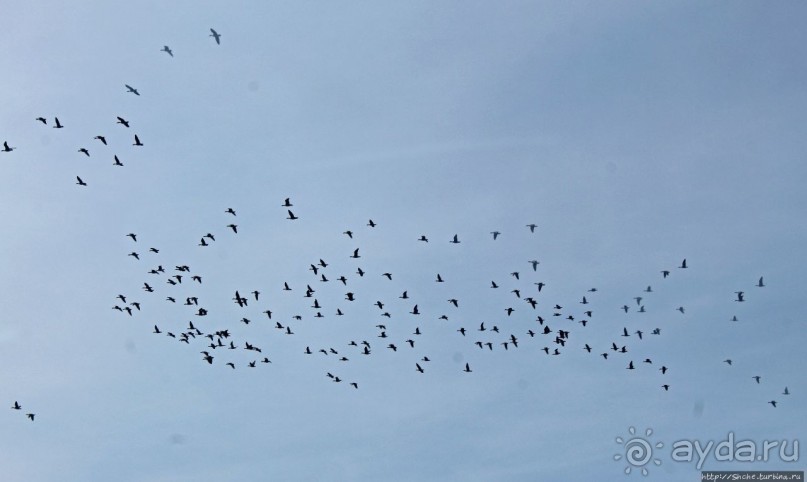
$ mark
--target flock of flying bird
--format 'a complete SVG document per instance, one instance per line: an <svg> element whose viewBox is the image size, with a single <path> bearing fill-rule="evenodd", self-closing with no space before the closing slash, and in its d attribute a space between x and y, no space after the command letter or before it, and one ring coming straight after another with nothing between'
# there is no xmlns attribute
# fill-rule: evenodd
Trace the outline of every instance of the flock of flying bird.
<svg viewBox="0 0 807 482"><path fill-rule="evenodd" d="M571 308L543 300L545 282L533 279L539 272L539 260L526 260L527 269L500 273L502 278L489 281L488 289L501 293L503 322L484 320L454 323L451 313L461 306L460 298L453 294L443 307L427 306L410 294L413 290L398 285L397 301L368 298L354 288L364 278L375 286L394 281L393 273L370 267L361 247L345 250L342 260L328 261L320 257L300 266L310 272L308 282L295 282L303 288L284 280L281 286L235 290L231 299L237 312L228 323L220 320L228 314L215 313L218 326L209 326L207 315L212 315L193 288L202 284L202 276L185 264L161 260L158 249L152 247L148 250L156 265L144 272L152 277L143 282L141 289L148 294L149 304L165 295L164 302L187 307L187 316L196 318L186 322L168 321L171 327L153 325L153 333L169 337L181 343L200 346L199 354L203 363L211 365L225 359L224 366L232 370L242 366L249 368L271 363L267 352L252 338L263 333L248 326L271 326L285 336L297 335L301 323L333 316L346 321L339 326L354 328L360 337L348 336L323 346L313 346L307 341L295 341L301 355L326 357L333 363L325 371L326 378L336 383L348 380L338 371L357 354L363 359L379 352L404 353L414 371L424 375L433 360L445 361L445 356L420 350L421 340L435 331L429 321L451 324L457 342L487 352L502 350L512 352L527 343L540 343L545 356L561 356L573 348L606 361L621 359L626 371L657 367L660 390L669 391L671 387L665 376L672 369L647 357L632 358L633 349L649 337L661 336L661 327L634 330L614 328L612 342L605 344L586 340L586 327L593 322L601 323L592 306L599 290L592 288L580 297L579 307ZM645 303L656 291L648 284L641 296L635 296L630 304L614 307L603 322L610 324L615 312L647 313ZM277 313L270 308L280 296L290 296L293 291L303 291L301 298L311 304L288 313ZM113 309L130 316L137 316L143 307L140 301L128 301L132 296L120 294ZM223 212L232 222L221 224L235 236L239 233L234 209L228 208ZM434 282L443 285L461 276L453 273L435 273ZM216 242L217 236L209 232L200 237L199 247L210 247ZM297 221L301 218L291 211L291 199L287 198L279 205L287 210L286 220ZM350 243L367 233L348 229L342 233ZM359 338L368 333L368 329L375 329L374 342ZM458 246L462 241L457 233L445 241ZM430 243L426 235L412 236L413 242ZM319 300L324 298L343 301L330 307ZM660 282L671 276L671 269L660 270ZM379 225L370 218L363 230L373 230ZM736 291L736 302L746 302L744 291ZM375 320L366 316L368 307L378 310ZM676 269L683 271L690 268L685 258ZM474 371L466 361L459 371L469 373ZM136 250L127 255L142 262L140 252ZM491 231L493 243L500 237L501 231ZM347 384L357 390L360 382L351 379ZM674 310L685 316L685 306L679 306ZM761 276L755 286L761 288L766 286ZM512 316L523 311L529 314L527 318ZM231 351L248 352L253 356L245 357ZM537 226L528 223L529 232L534 234ZM129 233L131 241L138 243L137 234ZM245 326L237 338L235 326ZM754 375L753 379L759 384L762 376ZM345 260L351 260L353 265L347 268ZM770 404L775 408L778 402L771 399ZM790 395L786 386L781 394ZM468 314L460 314L467 321Z"/></svg>
<svg viewBox="0 0 807 482"><path fill-rule="evenodd" d="M358 289L359 280L370 279L372 283L393 283L393 274L368 265L361 246L347 249L339 262L316 259L304 266L310 273L306 282L283 282L283 286L235 290L231 300L236 314L228 321L223 320L226 314L209 312L203 298L194 292L203 283L203 276L186 264L163 261L158 248L149 247L146 253L136 248L127 254L141 270L143 262L152 264L142 272L148 277L138 289L145 296L141 301L133 294L117 294L113 308L124 316L139 317L143 311L150 317L162 317L159 302L184 307L186 318L181 321L162 321L153 325L152 332L184 344L197 346L201 363L208 365L220 364L230 370L271 364L268 351L254 339L262 333L255 325L268 325L298 346L300 355L321 357L330 363L324 374L328 380L358 389L360 382L340 373L346 363L384 352L405 357L412 370L420 374L426 373L432 360L446 360L441 355L423 351L421 340L434 332L429 321L451 324L456 342L474 350L514 352L527 343L540 345L545 356L561 356L573 349L606 361L619 360L626 370L655 369L658 373L660 390L669 391L671 387L666 374L672 369L649 358L632 359L635 346L649 337L661 336L661 327L642 329L614 328L613 340L607 344L586 339L586 326L600 322L592 306L598 290L590 288L574 308L543 300L545 282L536 278L540 262L535 259L526 260L525 269L501 273L501 278L483 282L498 294L506 323L488 320L455 323L453 313L460 308L461 300L456 294L450 296L443 307L426 306L405 287L395 285L400 293L394 300L368 299ZM310 331L309 319L317 320L331 316L351 320L343 325L357 328L359 337L348 336L331 344L312 347L308 341L297 341L298 333ZM295 292L307 305L292 313L276 313L269 307L279 296L291 296ZM645 302L655 291L649 284L643 294L613 311L646 313ZM222 214L229 219L221 224L229 236L239 235L236 209L228 208ZM299 221L289 197L279 204L286 212L286 221ZM199 238L198 247L207 248L217 243L217 235L208 231ZM433 282L450 286L453 273L436 273ZM360 232L348 229L341 234L350 242ZM457 369L465 374L474 372L469 361ZM461 245L460 235L455 234L446 240L450 244ZM137 233L127 233L134 246L141 246ZM131 127L128 120L118 116L115 122L124 128ZM418 243L431 243L426 234L411 238ZM58 117L53 117L52 129L65 129ZM126 92L140 97L138 89L125 83ZM108 147L107 136L97 135L92 139ZM366 320L366 310L378 310L375 320ZM735 302L746 302L745 291L737 291ZM138 135L134 133L132 147L144 147ZM16 149L4 141L1 152L10 153ZM364 229L373 230L379 225L370 218ZM319 300L325 299L342 299L332 307ZM220 45L221 35L211 28L210 35ZM526 224L529 235L535 235L537 224ZM491 241L496 242L503 233L491 230ZM669 278L672 270L661 270L660 281ZM113 166L124 166L117 154L113 154ZM79 147L78 152L90 158L89 147ZM160 50L173 58L173 50L166 45ZM88 186L81 176L76 176L76 185ZM530 315L515 322L516 312ZM21 411L22 406L16 400L10 408ZM39 116L36 121L48 126L48 119ZM685 258L677 269L689 269ZM761 276L755 287L766 287ZM753 379L759 385L763 377L754 374ZM353 265L348 272L344 266L348 259ZM684 305L675 309L685 316ZM27 412L28 419L33 421L36 414ZM778 402L772 399L769 403L775 408ZM790 395L786 386L781 394Z"/></svg>
<svg viewBox="0 0 807 482"><path fill-rule="evenodd" d="M10 153L18 148L15 146L10 146L7 140L3 140L3 149L0 149L0 153ZM221 34L211 27L209 36L215 40L216 44L220 44ZM129 93L140 96L138 89L128 84L124 84L127 93ZM107 139L105 135L96 135L93 139L98 141L104 146L108 146ZM126 128L130 127L129 121L118 115L116 122ZM66 128L60 121L58 117L54 117L52 128L61 129ZM139 147L144 146L138 135L134 133L132 146ZM76 175L76 185L85 187L89 185L80 175ZM113 154L113 165L123 167L124 165L117 154ZM90 150L86 147L79 147L76 151L90 158ZM174 56L171 48L166 45L160 51L165 52L172 57ZM48 125L48 118L41 116L34 120L40 122L44 125Z"/></svg>

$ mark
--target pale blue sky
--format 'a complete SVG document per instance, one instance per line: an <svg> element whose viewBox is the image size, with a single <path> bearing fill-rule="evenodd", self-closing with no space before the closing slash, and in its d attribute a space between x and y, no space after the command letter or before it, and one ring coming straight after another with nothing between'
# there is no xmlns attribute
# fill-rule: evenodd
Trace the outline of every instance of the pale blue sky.
<svg viewBox="0 0 807 482"><path fill-rule="evenodd" d="M0 138L17 150L0 153L0 211L5 229L0 239L0 403L21 402L24 410L0 412L0 464L6 481L374 480L415 481L628 480L615 438L650 427L667 448L675 439L724 440L728 432L754 441L799 439L805 433L803 293L805 282L805 60L804 5L796 2L228 2L7 2L3 8ZM204 331L229 328L240 347L249 340L265 353L212 349L213 366L200 359L207 338L185 345L151 329L180 333L191 319ZM673 462L666 447L645 480L699 481L694 464ZM528 337L539 313L551 327L572 332L561 356L546 356L555 335ZM186 263L204 283L171 286L148 270ZM707 469L804 470L804 464L710 462ZM111 309L119 293L143 305L132 317ZM211 315L199 319L180 302L195 294ZM240 310L230 298L258 289L262 299ZM583 316L583 294L594 312L586 328L562 318ZM323 320L302 296L307 283L316 289ZM307 268L321 258L329 263L323 284ZM364 357L348 341L369 340L373 355ZM623 327L646 332L643 340L620 337ZM616 341L630 352L600 357ZM535 312L510 290L538 299ZM208 248L196 246L208 231L217 237ZM294 327L293 337L273 328L275 321ZM286 221L286 196L300 220ZM315 352L332 347L349 362ZM502 349L511 333L518 337L519 348ZM643 296L647 313L636 313L635 296ZM422 331L411 350L406 344L416 326ZM494 342L493 352L475 347L476 340ZM222 34L220 46L208 36L211 26ZM378 338L378 323L386 324L389 339ZM115 124L116 115L130 120L131 129ZM735 291L745 291L747 303L735 303ZM245 365L266 355L273 364ZM482 322L502 333L475 331ZM50 128L56 115L66 128ZM145 145L132 147L135 132Z"/></svg>

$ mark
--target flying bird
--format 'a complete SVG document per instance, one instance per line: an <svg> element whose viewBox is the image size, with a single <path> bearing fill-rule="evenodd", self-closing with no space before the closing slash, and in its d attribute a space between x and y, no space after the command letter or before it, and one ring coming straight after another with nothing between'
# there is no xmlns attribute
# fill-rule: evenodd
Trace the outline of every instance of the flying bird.
<svg viewBox="0 0 807 482"><path fill-rule="evenodd" d="M129 121L126 120L119 116L117 116L117 120L116 123L120 124L128 128L129 128ZM57 125L58 123L58 117L57 119Z"/></svg>
<svg viewBox="0 0 807 482"><path fill-rule="evenodd" d="M174 56L171 49L170 50L169 46L165 45L161 50L161 51L165 52L171 56L172 57Z"/></svg>
<svg viewBox="0 0 807 482"><path fill-rule="evenodd" d="M489 234L492 234L493 238L493 240L496 240L497 238L501 233L497 231L494 231Z"/></svg>
<svg viewBox="0 0 807 482"><path fill-rule="evenodd" d="M763 277L760 277L756 286L759 287L764 287L765 285L763 281Z"/></svg>
<svg viewBox="0 0 807 482"><path fill-rule="evenodd" d="M139 139L138 135L135 135L134 138L134 142L133 146L143 146L142 142Z"/></svg>
<svg viewBox="0 0 807 482"><path fill-rule="evenodd" d="M125 86L128 92L130 92L138 96L140 95L138 91L134 88L131 86L127 84L125 84Z"/></svg>
<svg viewBox="0 0 807 482"><path fill-rule="evenodd" d="M47 125L47 120L43 117L38 117L34 120L42 122L45 125Z"/></svg>
<svg viewBox="0 0 807 482"><path fill-rule="evenodd" d="M76 184L82 186L87 186L86 182L85 182L78 176L76 176L77 182Z"/></svg>
<svg viewBox="0 0 807 482"><path fill-rule="evenodd" d="M10 152L16 149L16 147L10 147L6 141L4 141L2 151L5 152Z"/></svg>
<svg viewBox="0 0 807 482"><path fill-rule="evenodd" d="M93 138L99 140L105 145L107 145L107 142L105 137L100 135L98 135Z"/></svg>
<svg viewBox="0 0 807 482"><path fill-rule="evenodd" d="M220 39L221 35L212 28L210 28L211 33L209 36L214 38L216 42L216 43L220 45Z"/></svg>
<svg viewBox="0 0 807 482"><path fill-rule="evenodd" d="M461 242L458 240L458 236L459 235L455 234L450 242L451 243L455 244L459 244Z"/></svg>
<svg viewBox="0 0 807 482"><path fill-rule="evenodd" d="M52 127L60 129L64 127L60 122L58 118L59 117L54 117L54 119L55 125Z"/></svg>
<svg viewBox="0 0 807 482"><path fill-rule="evenodd" d="M288 214L288 217L285 219L293 220L295 220L300 219L296 216L295 216L293 212L289 210L287 210Z"/></svg>

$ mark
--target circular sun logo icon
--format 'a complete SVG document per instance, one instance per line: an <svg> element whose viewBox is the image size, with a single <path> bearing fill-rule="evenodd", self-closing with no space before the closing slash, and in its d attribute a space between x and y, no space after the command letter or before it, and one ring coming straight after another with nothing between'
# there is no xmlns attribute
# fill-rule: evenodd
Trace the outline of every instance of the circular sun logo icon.
<svg viewBox="0 0 807 482"><path fill-rule="evenodd" d="M624 458L628 464L624 471L626 475L630 474L634 468L640 468L643 476L647 476L649 472L647 468L651 461L655 466L660 466L662 462L659 458L653 458L653 448L660 449L665 445L661 442L653 444L647 440L652 436L653 432L650 428L646 429L644 437L636 436L636 429L632 426L628 429L630 436L627 440L620 437L616 437L616 443L624 447L623 453L614 454L614 460L619 461Z"/></svg>

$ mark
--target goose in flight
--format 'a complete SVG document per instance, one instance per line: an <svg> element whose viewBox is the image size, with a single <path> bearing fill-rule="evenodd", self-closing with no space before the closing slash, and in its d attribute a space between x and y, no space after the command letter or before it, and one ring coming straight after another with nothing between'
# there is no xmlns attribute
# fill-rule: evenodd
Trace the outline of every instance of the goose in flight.
<svg viewBox="0 0 807 482"><path fill-rule="evenodd" d="M99 140L105 145L107 145L107 142L104 136L98 135L93 138Z"/></svg>
<svg viewBox="0 0 807 482"><path fill-rule="evenodd" d="M458 240L458 236L459 235L455 234L450 242L450 243L454 244L458 244L461 242Z"/></svg>
<svg viewBox="0 0 807 482"><path fill-rule="evenodd" d="M359 253L359 248L356 248L353 253L350 257L353 258L358 258L361 256L357 253Z"/></svg>
<svg viewBox="0 0 807 482"><path fill-rule="evenodd" d="M473 371L470 368L468 363L466 363L463 371L469 373Z"/></svg>
<svg viewBox="0 0 807 482"><path fill-rule="evenodd" d="M42 122L45 125L47 125L47 120L43 117L38 117L34 120Z"/></svg>
<svg viewBox="0 0 807 482"><path fill-rule="evenodd" d="M368 221L367 226L371 227L375 227L377 224L371 219L369 219L369 223Z"/></svg>
<svg viewBox="0 0 807 482"><path fill-rule="evenodd" d="M64 127L60 122L58 118L59 117L54 117L55 126L54 124L53 128L55 128L60 129Z"/></svg>
<svg viewBox="0 0 807 482"><path fill-rule="evenodd" d="M280 206L285 207L293 207L293 205L290 201L290 198L285 198L284 203Z"/></svg>
<svg viewBox="0 0 807 482"><path fill-rule="evenodd" d="M777 406L777 402L774 400L767 402L770 404L775 408Z"/></svg>
<svg viewBox="0 0 807 482"><path fill-rule="evenodd" d="M293 220L295 220L300 219L296 216L295 216L293 212L289 210L287 210L288 214L288 217L285 219Z"/></svg>
<svg viewBox="0 0 807 482"><path fill-rule="evenodd" d="M531 264L534 271L537 271L537 265L540 264L539 261L535 260L529 260L531 261L527 261Z"/></svg>
<svg viewBox="0 0 807 482"><path fill-rule="evenodd" d="M734 293L737 295L737 299L734 301L740 302L744 302L744 292L742 291L738 291Z"/></svg>
<svg viewBox="0 0 807 482"><path fill-rule="evenodd" d="M493 240L496 240L497 238L501 233L497 231L494 231L489 234L492 234L493 238Z"/></svg>
<svg viewBox="0 0 807 482"><path fill-rule="evenodd" d="M29 420L34 421L35 415L34 413L27 413L26 415Z"/></svg>
<svg viewBox="0 0 807 482"><path fill-rule="evenodd" d="M3 152L10 152L16 149L16 147L10 147L6 141L4 141L3 146Z"/></svg>
<svg viewBox="0 0 807 482"><path fill-rule="evenodd" d="M231 215L236 216L236 213L234 209L233 208L229 208L224 212L226 213L233 214Z"/></svg>
<svg viewBox="0 0 807 482"><path fill-rule="evenodd" d="M214 38L216 42L216 43L220 45L220 39L221 35L212 28L210 28L211 33L209 36Z"/></svg>
<svg viewBox="0 0 807 482"><path fill-rule="evenodd" d="M133 146L143 146L142 142L139 139L138 135L135 134L134 139L135 142L134 142Z"/></svg>
<svg viewBox="0 0 807 482"><path fill-rule="evenodd" d="M16 410L20 410L22 408L18 401L15 401L13 406L11 408Z"/></svg>
<svg viewBox="0 0 807 482"><path fill-rule="evenodd" d="M85 148L81 148L77 150L79 151L78 152L85 154L88 157L90 157L90 155L87 149Z"/></svg>
<svg viewBox="0 0 807 482"><path fill-rule="evenodd" d="M161 51L165 52L172 57L173 57L173 55L172 50L168 47L170 46L165 45L161 50Z"/></svg>
<svg viewBox="0 0 807 482"><path fill-rule="evenodd" d="M683 259L683 260L679 268L684 269L688 268L687 267L687 264L686 259Z"/></svg>
<svg viewBox="0 0 807 482"><path fill-rule="evenodd" d="M119 116L117 116L117 120L116 123L120 124L128 128L129 128L129 121L128 121L123 118ZM56 118L57 120L57 126L58 124L58 118Z"/></svg>
<svg viewBox="0 0 807 482"><path fill-rule="evenodd" d="M760 277L756 286L759 287L764 287L765 285L763 281L763 277Z"/></svg>
<svg viewBox="0 0 807 482"><path fill-rule="evenodd" d="M427 242L428 242L428 240L426 236L425 235L421 235L421 236L418 240L418 241Z"/></svg>
<svg viewBox="0 0 807 482"><path fill-rule="evenodd" d="M76 184L82 186L87 186L86 182L85 182L78 176L76 176L77 182Z"/></svg>
<svg viewBox="0 0 807 482"><path fill-rule="evenodd" d="M125 84L125 86L127 90L127 92L130 92L138 96L140 95L138 91L138 90L127 84Z"/></svg>

